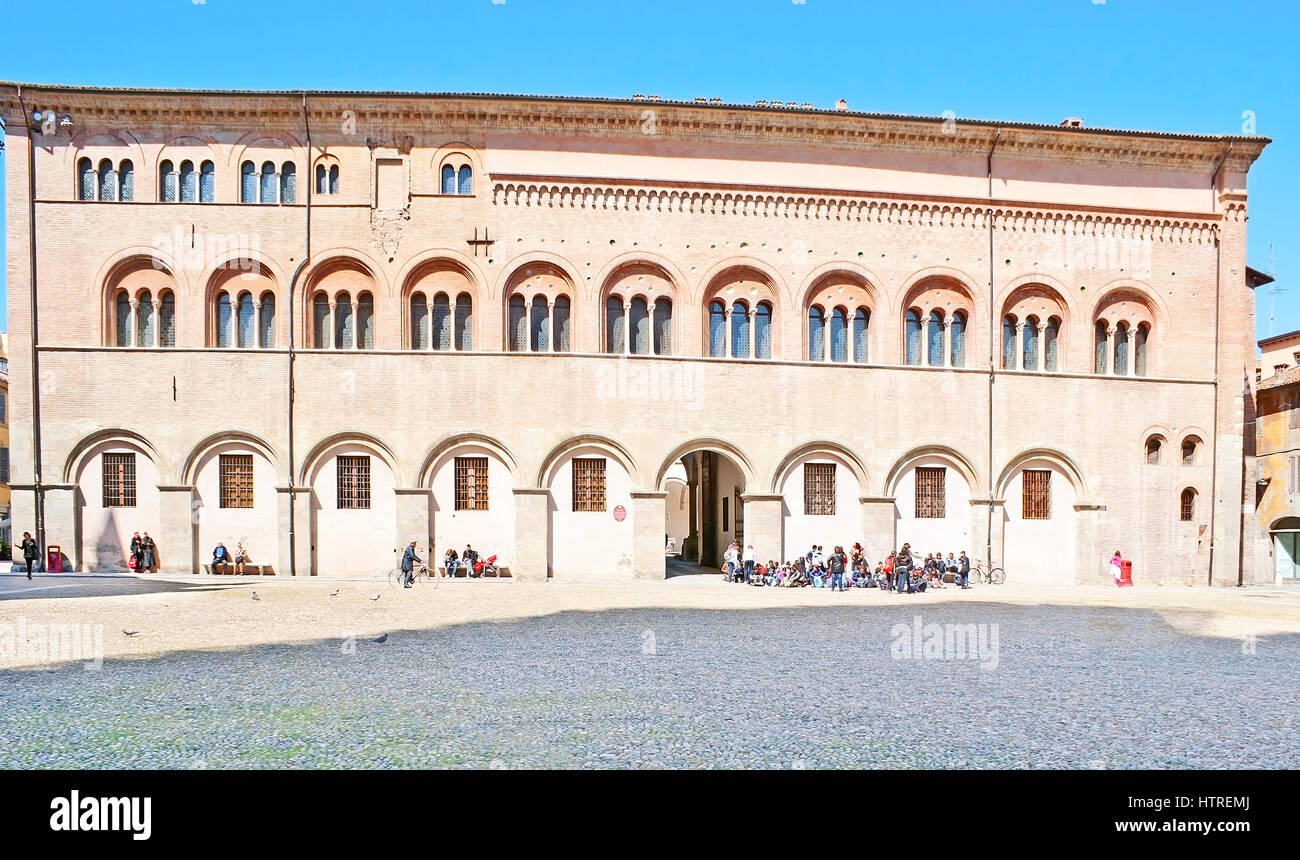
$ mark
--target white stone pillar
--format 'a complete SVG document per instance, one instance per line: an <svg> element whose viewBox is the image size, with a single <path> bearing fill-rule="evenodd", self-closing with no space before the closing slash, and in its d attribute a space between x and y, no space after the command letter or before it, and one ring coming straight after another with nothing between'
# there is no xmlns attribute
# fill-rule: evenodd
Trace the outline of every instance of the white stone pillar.
<svg viewBox="0 0 1300 860"><path fill-rule="evenodd" d="M623 304L624 338L623 354L628 355L632 353L631 345L632 337L632 333L630 325L630 312L631 302L626 300Z"/></svg>
<svg viewBox="0 0 1300 860"><path fill-rule="evenodd" d="M1126 375L1130 377L1135 376L1135 344L1136 340L1135 333L1135 328L1131 323L1127 329L1128 341L1128 347L1126 351Z"/></svg>
<svg viewBox="0 0 1300 860"><path fill-rule="evenodd" d="M1106 331L1105 364L1108 374L1114 375L1115 369L1113 365L1114 361L1113 351L1115 330L1114 326L1108 324Z"/></svg>
<svg viewBox="0 0 1300 860"><path fill-rule="evenodd" d="M160 344L161 320L161 311L162 303L161 298L153 298L151 303L152 307L154 326L151 338L151 343L147 345L153 348L158 348Z"/></svg>
<svg viewBox="0 0 1300 860"><path fill-rule="evenodd" d="M253 330L251 336L250 348L260 348L261 316L261 302L259 297L254 296L252 299L254 313L253 314ZM162 328L159 324L158 329Z"/></svg>
<svg viewBox="0 0 1300 860"><path fill-rule="evenodd" d="M358 298L354 295L350 295L349 299L350 311L350 319L353 325L353 343L351 348L356 349L360 349L360 333L358 321Z"/></svg>
<svg viewBox="0 0 1300 860"><path fill-rule="evenodd" d="M731 344L731 319L733 311L731 306L725 306L723 315L724 321L724 357L730 358L732 353Z"/></svg>
<svg viewBox="0 0 1300 860"><path fill-rule="evenodd" d="M941 340L942 366L946 368L952 366L951 346L949 335L949 329L950 323L946 320L940 320L940 334Z"/></svg>
<svg viewBox="0 0 1300 860"><path fill-rule="evenodd" d="M549 328L548 351L552 352L556 352L557 334L555 323L555 301L553 297L547 297L547 320ZM455 336L454 314L453 317L453 339Z"/></svg>
<svg viewBox="0 0 1300 860"><path fill-rule="evenodd" d="M434 302L431 294L426 296L426 315L425 319L428 332L428 337L425 351L433 351L436 337L434 323Z"/></svg>
<svg viewBox="0 0 1300 860"><path fill-rule="evenodd" d="M128 345L132 347L138 346L138 325L139 299L134 297L129 299L130 311L130 326L128 338Z"/></svg>
<svg viewBox="0 0 1300 860"><path fill-rule="evenodd" d="M328 304L326 349L334 349L336 346L335 315L336 311L336 300L332 298L328 300Z"/></svg>
<svg viewBox="0 0 1300 860"><path fill-rule="evenodd" d="M818 359L827 362L833 361L833 350L831 342L831 327L830 322L833 311L829 313L824 312L822 318L822 335L823 355Z"/></svg>
<svg viewBox="0 0 1300 860"><path fill-rule="evenodd" d="M1045 322L1040 322L1037 326L1036 371L1043 372L1045 368L1045 355L1046 349L1045 334L1047 326Z"/></svg>

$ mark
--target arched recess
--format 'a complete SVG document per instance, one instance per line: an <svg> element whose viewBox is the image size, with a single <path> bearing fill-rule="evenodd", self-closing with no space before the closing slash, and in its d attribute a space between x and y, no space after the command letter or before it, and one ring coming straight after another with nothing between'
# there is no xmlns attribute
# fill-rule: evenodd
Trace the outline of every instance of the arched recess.
<svg viewBox="0 0 1300 860"><path fill-rule="evenodd" d="M283 309L284 305L279 285L268 269L245 260L232 260L228 267L213 271L205 289L205 345L209 347L240 348L258 348L264 332L269 338L269 346L286 346L288 328ZM246 293L256 307L249 320L240 318L240 305ZM223 293L228 303L223 303Z"/></svg>
<svg viewBox="0 0 1300 860"><path fill-rule="evenodd" d="M922 445L909 450L897 459L886 474L882 488L882 495L891 497L895 495L900 477L905 470L922 458L936 458L944 461L958 471L970 487L974 497L982 497L986 492L971 460L955 448L943 445Z"/></svg>
<svg viewBox="0 0 1300 860"><path fill-rule="evenodd" d="M549 491L548 508L548 571L556 577L606 577L612 574L630 578L633 570L633 536L636 525L631 494L638 481L634 461L621 444L602 436L584 435L565 440L551 450L538 470L539 486Z"/></svg>
<svg viewBox="0 0 1300 860"><path fill-rule="evenodd" d="M475 271L459 259L445 256L434 256L425 259L405 274L400 293L401 319L401 349L432 349L445 351L481 349L484 310L482 295Z"/></svg>
<svg viewBox="0 0 1300 860"><path fill-rule="evenodd" d="M664 457L655 475L654 489L659 490L666 489L665 480L671 469L686 455L699 451L709 451L726 456L736 465L742 474L747 487L757 487L756 476L750 460L737 446L726 440L715 437L700 437L678 445Z"/></svg>
<svg viewBox="0 0 1300 860"><path fill-rule="evenodd" d="M506 446L497 439L482 433L463 433L447 437L430 448L421 464L419 486L429 488L431 492L429 533L434 541L430 551L430 563L442 564L446 551L451 548L461 555L468 543L485 557L496 554L500 565L514 567L516 530L514 489L519 476L516 459Z"/></svg>
<svg viewBox="0 0 1300 860"><path fill-rule="evenodd" d="M801 329L803 333L802 358L809 360L828 360L852 363L866 363L872 359L871 342L881 329L883 318L879 293L873 282L863 274L860 267L849 267L843 264L828 264L820 268L821 274L805 283L801 308L804 319ZM836 309L842 309L846 315L847 329L844 333L844 343L839 355L834 348L834 336L830 333ZM810 348L813 344L813 324L809 317L814 307L819 310L828 332L820 335L820 357L815 357ZM857 323L859 310L863 312L861 327Z"/></svg>
<svg viewBox="0 0 1300 860"><path fill-rule="evenodd" d="M1002 500L1002 546L996 556L1002 558L1002 565L1017 582L1054 585L1073 584L1076 580L1076 546L1078 539L1078 508L1089 504L1084 475L1071 458L1053 449L1039 448L1025 451L1012 458L1002 471L996 484L998 493Z"/></svg>
<svg viewBox="0 0 1300 860"><path fill-rule="evenodd" d="M929 269L912 277L901 291L901 301L897 309L897 319L904 323L898 329L895 342L900 346L898 354L904 364L930 366L964 366L970 362L970 352L983 320L976 298L980 293L967 278L949 270ZM951 343L950 328L959 317L963 343L959 345ZM920 325L916 332L911 328L913 317Z"/></svg>
<svg viewBox="0 0 1300 860"><path fill-rule="evenodd" d="M557 352L595 351L594 331L589 332L575 274L568 268L540 255L529 255L529 257L509 265L501 294L502 350L524 352L536 351ZM540 315L544 309L544 320Z"/></svg>
<svg viewBox="0 0 1300 860"><path fill-rule="evenodd" d="M1020 326L1020 336L1014 345L1014 366L1003 368L1031 371L1059 372L1065 369L1065 356L1070 340L1071 309L1061 292L1054 287L1040 281L1028 281L1005 293L1000 307L998 320ZM1025 366L1026 356L1034 357L1034 366Z"/></svg>
<svg viewBox="0 0 1300 860"><path fill-rule="evenodd" d="M173 271L156 256L133 255L119 260L107 271L100 296L101 316L101 342L106 346L176 346L176 340L180 289ZM147 311L152 324L149 329L151 343L142 343L138 317L141 302L159 303L157 311L151 306ZM125 318L119 310L119 296L124 293L128 301ZM170 293L170 306L162 306L163 298ZM162 331L165 321L168 332Z"/></svg>
<svg viewBox="0 0 1300 860"><path fill-rule="evenodd" d="M856 482L858 496L865 496L869 494L869 485L867 469L857 454L847 446L830 440L813 440L800 445L788 453L774 469L769 486L772 493L779 493L782 485L801 460L820 454L824 454L840 459L849 470Z"/></svg>
<svg viewBox="0 0 1300 860"><path fill-rule="evenodd" d="M259 437L238 430L207 437L191 451L182 469L183 483L193 485L194 537L199 566L210 562L216 543L221 541L234 557L241 542L250 563L270 566L274 573L288 573L278 569L281 535L277 486L283 482L279 459L269 445Z"/></svg>
<svg viewBox="0 0 1300 860"><path fill-rule="evenodd" d="M1004 497L1007 485L1017 470L1030 460L1041 460L1053 464L1071 482L1079 504L1089 503L1091 496L1088 489L1084 472L1069 456L1057 450L1048 448L1032 448L1021 452L1010 460L1000 473L995 485L998 498Z"/></svg>
<svg viewBox="0 0 1300 860"><path fill-rule="evenodd" d="M856 454L846 446L832 441L818 440L802 444L788 453L773 471L770 491L782 498L782 552L787 557L806 552L813 544L822 546L827 554L836 545L851 546L853 542L861 539L862 511L860 499L867 495L868 479L867 470Z"/></svg>
<svg viewBox="0 0 1300 860"><path fill-rule="evenodd" d="M123 130L115 132L83 130L73 133L70 146L61 147L64 166L70 167L84 157L91 158L97 165L102 158L110 158L116 165L125 156L131 160L136 170L151 169L156 162L147 159L143 147L137 137L131 132Z"/></svg>
<svg viewBox="0 0 1300 860"><path fill-rule="evenodd" d="M400 560L399 550L408 538L397 534L396 488L406 486L400 475L392 449L371 434L341 431L314 445L304 460L300 484L311 488L312 571L316 575L375 575L394 568Z"/></svg>
<svg viewBox="0 0 1300 860"><path fill-rule="evenodd" d="M1163 321L1167 319L1157 294L1137 282L1126 281L1104 287L1093 308L1091 319L1093 329L1094 359L1091 363L1093 371L1113 375L1158 376L1164 373L1162 338L1169 326ZM1101 343L1104 334L1106 343Z"/></svg>
<svg viewBox="0 0 1300 860"><path fill-rule="evenodd" d="M381 299L383 295L373 267L358 257L338 254L315 265L304 280L306 285L298 298L300 306L298 341L303 348L324 349L344 349L373 348L364 346L363 330L359 327L362 295L370 294L374 348L384 348L387 310ZM317 313L322 306L327 313ZM317 301L323 297L324 305Z"/></svg>
<svg viewBox="0 0 1300 860"><path fill-rule="evenodd" d="M619 462L633 480L633 486L637 486L639 481L637 467L631 454L622 444L608 437L597 434L583 434L568 438L554 446L543 459L537 474L537 487L546 487L559 460L572 450L581 447L600 449Z"/></svg>
<svg viewBox="0 0 1300 860"><path fill-rule="evenodd" d="M279 454L270 443L260 436L242 430L228 430L209 435L192 447L181 464L177 477L180 484L194 484L195 471L200 460L216 447L229 444L239 444L256 451L269 462L277 475L282 474L282 461Z"/></svg>
<svg viewBox="0 0 1300 860"><path fill-rule="evenodd" d="M962 551L973 557L975 548L972 542L985 526L976 521L988 509L971 506L971 500L983 496L981 483L969 458L949 446L929 445L915 447L894 462L885 479L885 495L893 499L895 524L893 544L911 543L914 553L942 552L956 554Z"/></svg>
<svg viewBox="0 0 1300 860"><path fill-rule="evenodd" d="M634 301L644 302L648 312L647 322L651 328L645 333L644 349L638 352L638 333L629 327L624 333L627 351L634 354L680 355L680 321L684 306L677 284L668 270L658 263L632 256L614 268L606 267L607 274L602 276L598 302L603 318L608 312L607 302L612 297L617 297L625 308L630 307ZM665 299L668 303L668 336L661 352L657 311ZM601 332L609 332L609 319L602 318ZM602 351L611 352L611 345L602 337Z"/></svg>
<svg viewBox="0 0 1300 860"><path fill-rule="evenodd" d="M715 265L699 282L702 286L699 325L703 355L715 355L718 351L714 342L718 336L716 331L711 333L711 308L715 303L721 306L727 318L722 336L722 358L788 358L782 336L785 326L782 315L785 287L778 274L764 263L746 258L734 258Z"/></svg>
<svg viewBox="0 0 1300 860"><path fill-rule="evenodd" d="M417 179L417 187L428 193L439 194L443 193L442 178L443 167L450 166L459 180L460 168L469 166L472 178L471 195L482 196L488 188L488 177L484 170L481 153L477 148L464 141L452 141L435 148L429 158L424 176ZM456 192L459 197L459 181Z"/></svg>
<svg viewBox="0 0 1300 860"><path fill-rule="evenodd" d="M83 571L125 571L133 532L147 533L157 541L161 538L161 504L159 486L167 470L153 445L139 432L112 427L90 434L75 444L65 461L65 481L75 484L76 545L64 551L72 558L75 569ZM183 553L183 547L166 547L158 545L154 570L160 569L163 555L170 552Z"/></svg>

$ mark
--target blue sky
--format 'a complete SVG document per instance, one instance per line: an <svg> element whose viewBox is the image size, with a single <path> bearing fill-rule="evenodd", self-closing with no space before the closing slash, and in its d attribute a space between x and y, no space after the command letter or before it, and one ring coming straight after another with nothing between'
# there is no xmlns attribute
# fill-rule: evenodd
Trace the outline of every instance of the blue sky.
<svg viewBox="0 0 1300 860"><path fill-rule="evenodd" d="M1300 329L1299 259L1300 199L1300 10L1291 2L1139 2L1135 0L1040 0L1036 2L868 2L864 0L658 0L638 3L543 0L396 0L335 10L329 1L157 0L150 2L0 2L7 44L0 60L0 79L40 83L217 88L385 89L498 92L627 97L637 92L678 99L713 95L735 103L777 98L829 108L841 97L855 110L937 115L951 109L959 117L1054 123L1067 116L1081 116L1089 126L1226 134L1242 134L1243 112L1253 111L1255 132L1275 140L1251 171L1248 264L1268 272L1271 243L1281 293L1276 295L1275 332ZM1258 334L1267 336L1270 297L1262 289L1257 297ZM205 58L206 45L222 60Z"/></svg>

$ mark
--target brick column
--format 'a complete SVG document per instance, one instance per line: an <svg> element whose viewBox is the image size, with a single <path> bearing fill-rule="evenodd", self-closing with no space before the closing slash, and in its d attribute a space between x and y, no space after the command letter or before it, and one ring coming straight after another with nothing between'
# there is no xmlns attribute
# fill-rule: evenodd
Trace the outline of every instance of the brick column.
<svg viewBox="0 0 1300 860"><path fill-rule="evenodd" d="M764 562L769 559L784 559L783 508L784 498L779 494L747 494L742 494L742 503L744 507L744 543L754 545L756 557Z"/></svg>
<svg viewBox="0 0 1300 860"><path fill-rule="evenodd" d="M875 561L884 559L887 554L894 549L897 538L896 532L895 499L889 495L881 497L859 497L860 509L860 529L863 546L869 561L874 565Z"/></svg>
<svg viewBox="0 0 1300 860"><path fill-rule="evenodd" d="M195 538L197 518L204 515L204 510L192 507L195 488L191 485L159 485L160 517L159 533L155 537L157 560L160 572L170 574L189 574L198 571L196 555Z"/></svg>
<svg viewBox="0 0 1300 860"><path fill-rule="evenodd" d="M549 490L538 488L516 489L514 493L516 514L515 559L514 566L511 570L512 577L521 581L544 582L548 576L550 553L550 521L549 510L551 498Z"/></svg>
<svg viewBox="0 0 1300 860"><path fill-rule="evenodd" d="M666 491L632 491L632 511L633 545L632 553L634 579L662 580L666 578L665 543Z"/></svg>

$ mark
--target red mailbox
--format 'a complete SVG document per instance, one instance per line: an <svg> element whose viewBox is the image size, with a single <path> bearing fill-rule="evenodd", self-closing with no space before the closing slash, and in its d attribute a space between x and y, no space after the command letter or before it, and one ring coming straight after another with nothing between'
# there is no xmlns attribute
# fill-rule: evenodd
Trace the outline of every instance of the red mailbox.
<svg viewBox="0 0 1300 860"><path fill-rule="evenodd" d="M1120 569L1120 578L1117 584L1121 587L1129 586L1133 586L1132 575L1132 561L1126 559L1121 562Z"/></svg>
<svg viewBox="0 0 1300 860"><path fill-rule="evenodd" d="M58 545L47 545L46 571L51 573L62 572L62 558L61 547Z"/></svg>

